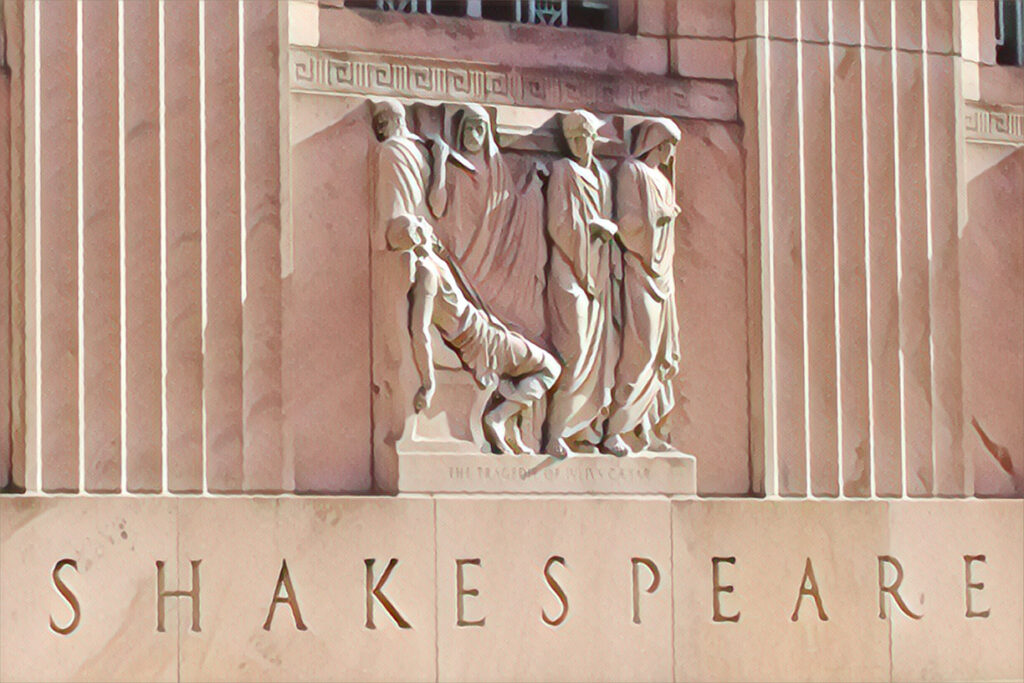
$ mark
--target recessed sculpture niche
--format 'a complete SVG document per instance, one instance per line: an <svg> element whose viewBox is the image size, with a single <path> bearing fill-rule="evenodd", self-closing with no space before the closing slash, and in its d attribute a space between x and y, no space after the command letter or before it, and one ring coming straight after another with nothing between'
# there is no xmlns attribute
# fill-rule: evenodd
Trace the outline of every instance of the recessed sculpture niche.
<svg viewBox="0 0 1024 683"><path fill-rule="evenodd" d="M384 443L393 443L399 452L438 451L429 434L432 417L444 412L469 415L469 436L450 448L468 453L529 454L539 452L560 460L577 452L624 457L637 452L674 452L663 429L674 405L673 379L679 369L680 349L673 262L677 216L674 159L681 132L670 119L642 118L628 132L632 145L616 165L599 156L607 123L587 110L552 114L543 134L509 152L499 148L492 114L479 105L405 105L392 99L370 102L376 146L373 254L376 422L386 425ZM456 397L469 385L468 399Z"/></svg>

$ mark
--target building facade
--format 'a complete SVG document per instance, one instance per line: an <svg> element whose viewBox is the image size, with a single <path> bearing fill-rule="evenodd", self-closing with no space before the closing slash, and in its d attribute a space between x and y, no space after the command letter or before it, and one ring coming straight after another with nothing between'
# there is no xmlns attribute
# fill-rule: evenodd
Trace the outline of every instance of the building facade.
<svg viewBox="0 0 1024 683"><path fill-rule="evenodd" d="M0 405L0 679L65 678L789 680L798 679L1011 679L1023 677L1024 593L1024 76L1020 1L874 0L483 0L3 1L0 94L0 301L2 305ZM647 456L645 426L636 458L590 453L555 464L542 456L481 455L493 442L479 418L500 393L481 392L470 351L433 319L437 394L422 409L402 392L419 367L408 341L415 277L397 272L389 219L402 214L430 225L462 268L452 284L506 332L557 356L562 387L571 373L551 322L552 209L575 109L593 114L596 163L611 175L606 219L625 229L622 168L651 151L637 148L646 125L679 130L662 176L676 198L665 278L678 348L663 412L649 421L673 452ZM452 148L451 173L494 192L469 219L435 208L440 149ZM393 216L379 115L388 106L405 118L404 209ZM486 212L490 234L519 230L502 246L488 245L478 269L449 239ZM550 441L550 403L513 418L530 449ZM484 163L459 145L475 110L493 146ZM448 184L447 200L460 210L474 196ZM617 317L608 334L623 338L629 325ZM608 242L629 253L623 233Z"/></svg>

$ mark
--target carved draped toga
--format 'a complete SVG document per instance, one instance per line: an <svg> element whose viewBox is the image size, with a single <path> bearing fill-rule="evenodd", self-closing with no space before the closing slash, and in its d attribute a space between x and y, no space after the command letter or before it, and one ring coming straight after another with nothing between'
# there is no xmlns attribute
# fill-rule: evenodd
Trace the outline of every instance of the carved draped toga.
<svg viewBox="0 0 1024 683"><path fill-rule="evenodd" d="M620 358L617 364L613 406L609 421L609 434L623 434L639 426L646 431L658 425L674 406L674 397L670 379L678 371L680 356L678 337L679 332L672 267L675 250L673 228L676 206L674 187L662 171L634 157L624 162L617 173L616 198L619 227L619 240L623 250L623 291Z"/></svg>
<svg viewBox="0 0 1024 683"><path fill-rule="evenodd" d="M548 189L548 228L551 244L546 300L547 317L550 339L563 366L563 372L549 402L549 423L554 426L564 425L563 436L596 443L600 437L601 425L610 404L617 354L613 315L613 261L617 258L615 242L604 242L592 236L589 225L592 220L611 217L611 193L608 175L596 160L587 168L571 159L561 159L553 164Z"/></svg>

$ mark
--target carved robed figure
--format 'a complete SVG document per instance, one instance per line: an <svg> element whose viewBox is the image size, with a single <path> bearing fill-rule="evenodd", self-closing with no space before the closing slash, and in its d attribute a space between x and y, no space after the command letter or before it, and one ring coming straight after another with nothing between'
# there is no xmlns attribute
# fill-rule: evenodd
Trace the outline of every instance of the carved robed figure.
<svg viewBox="0 0 1024 683"><path fill-rule="evenodd" d="M546 308L549 337L562 364L562 375L549 400L546 430L546 452L555 457L564 458L573 447L598 444L602 441L603 424L610 406L617 350L613 320L617 249L613 241L618 228L612 220L612 195L609 177L593 154L601 121L589 112L578 110L563 117L563 133L571 156L553 163L547 194L547 228L551 244L546 292Z"/></svg>
<svg viewBox="0 0 1024 683"><path fill-rule="evenodd" d="M623 456L630 450L622 436L633 432L641 449L668 450L661 429L675 402L671 380L678 372L680 360L679 331L673 274L673 260L675 251L674 222L680 210L676 203L674 177L674 153L681 136L679 128L669 119L652 119L639 123L634 130L631 157L621 164L616 177L616 212L619 229L617 240L621 247L623 264L620 353L615 374L615 386L604 451Z"/></svg>
<svg viewBox="0 0 1024 683"><path fill-rule="evenodd" d="M453 117L454 137L450 146L438 139L434 146L432 187L428 195L428 204L436 221L436 233L468 281L491 312L505 323L533 338L543 335L543 302L544 268L547 259L543 220L543 198L538 167L532 167L520 184L516 182L495 141L489 115L481 105L469 104L460 107Z"/></svg>

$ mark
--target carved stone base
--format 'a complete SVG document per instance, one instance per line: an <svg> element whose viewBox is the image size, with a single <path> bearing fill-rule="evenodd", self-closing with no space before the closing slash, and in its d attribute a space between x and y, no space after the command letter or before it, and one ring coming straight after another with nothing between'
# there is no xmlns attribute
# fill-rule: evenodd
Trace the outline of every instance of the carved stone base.
<svg viewBox="0 0 1024 683"><path fill-rule="evenodd" d="M643 452L620 458L602 454L574 454L562 462L543 455L512 456L508 455L452 453L407 453L399 453L399 491L406 493L489 493L512 494L615 494L646 495L696 495L696 469L694 456L677 453L657 453Z"/></svg>

